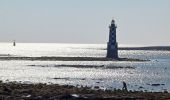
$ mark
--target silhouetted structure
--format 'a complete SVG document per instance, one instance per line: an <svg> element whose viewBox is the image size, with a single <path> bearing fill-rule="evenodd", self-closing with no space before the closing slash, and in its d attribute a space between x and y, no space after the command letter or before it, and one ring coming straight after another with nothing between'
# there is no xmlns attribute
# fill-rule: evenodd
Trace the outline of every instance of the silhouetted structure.
<svg viewBox="0 0 170 100"><path fill-rule="evenodd" d="M113 19L109 28L110 28L109 35L109 41L107 45L107 58L118 59L118 44L116 40L116 28L118 27L116 27L114 19Z"/></svg>

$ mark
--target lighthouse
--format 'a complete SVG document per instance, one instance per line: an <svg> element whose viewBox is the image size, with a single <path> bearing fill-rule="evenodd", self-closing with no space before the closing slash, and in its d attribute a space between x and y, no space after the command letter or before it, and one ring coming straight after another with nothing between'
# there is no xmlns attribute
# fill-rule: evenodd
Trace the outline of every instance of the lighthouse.
<svg viewBox="0 0 170 100"><path fill-rule="evenodd" d="M107 44L107 56L105 57L113 59L118 59L118 44L116 38L116 28L117 28L115 24L115 20L113 19L111 22L111 24L109 28L109 42Z"/></svg>

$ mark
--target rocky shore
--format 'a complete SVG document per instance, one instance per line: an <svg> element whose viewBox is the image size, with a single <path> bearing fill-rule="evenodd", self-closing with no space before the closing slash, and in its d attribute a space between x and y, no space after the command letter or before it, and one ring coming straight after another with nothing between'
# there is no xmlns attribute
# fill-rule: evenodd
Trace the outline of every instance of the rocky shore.
<svg viewBox="0 0 170 100"><path fill-rule="evenodd" d="M105 90L95 89L95 90L88 87L78 87L66 85L50 84L27 84L15 82L10 82L6 83L0 82L0 99L3 100L170 100L170 93L169 93L165 91L164 93L160 92L142 92L134 91L116 90L113 91L109 90Z"/></svg>

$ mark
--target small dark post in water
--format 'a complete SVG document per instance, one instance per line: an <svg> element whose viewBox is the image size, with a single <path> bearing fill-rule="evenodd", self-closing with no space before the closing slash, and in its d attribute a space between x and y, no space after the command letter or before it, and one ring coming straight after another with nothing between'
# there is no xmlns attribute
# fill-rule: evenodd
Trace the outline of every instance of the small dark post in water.
<svg viewBox="0 0 170 100"><path fill-rule="evenodd" d="M16 46L16 43L14 39L13 44L13 46Z"/></svg>
<svg viewBox="0 0 170 100"><path fill-rule="evenodd" d="M110 28L109 35L109 41L107 45L107 58L118 59L118 44L116 40L116 28L117 28L115 24L115 20L113 19L109 28Z"/></svg>

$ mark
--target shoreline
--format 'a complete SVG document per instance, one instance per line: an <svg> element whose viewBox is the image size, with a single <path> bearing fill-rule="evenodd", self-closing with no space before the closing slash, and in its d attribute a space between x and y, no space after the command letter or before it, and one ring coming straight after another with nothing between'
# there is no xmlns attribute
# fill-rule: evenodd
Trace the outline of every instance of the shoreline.
<svg viewBox="0 0 170 100"><path fill-rule="evenodd" d="M2 98L4 100L6 99L11 100L16 100L20 99L25 100L66 100L80 100L78 99L85 100L94 100L98 99L103 100L143 100L169 100L170 98L170 93L166 92L168 91L162 92L151 92L133 91L127 91L118 89L113 91L109 90L93 89L92 89L88 87L77 87L69 85L47 84L49 85L40 83L38 84L26 84L17 82L13 82L3 83L1 80L0 85L0 98Z"/></svg>

